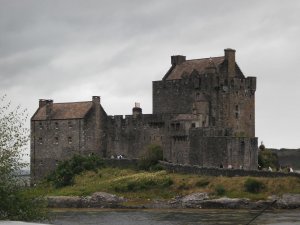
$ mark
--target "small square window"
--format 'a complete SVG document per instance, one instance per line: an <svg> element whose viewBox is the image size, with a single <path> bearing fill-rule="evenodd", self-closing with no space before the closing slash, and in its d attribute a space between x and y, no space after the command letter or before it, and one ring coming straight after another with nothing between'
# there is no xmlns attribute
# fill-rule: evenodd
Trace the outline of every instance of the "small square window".
<svg viewBox="0 0 300 225"><path fill-rule="evenodd" d="M58 144L59 140L58 136L57 138L56 136L54 139L54 144Z"/></svg>
<svg viewBox="0 0 300 225"><path fill-rule="evenodd" d="M70 137L68 137L68 143L71 144L72 144L72 138Z"/></svg>

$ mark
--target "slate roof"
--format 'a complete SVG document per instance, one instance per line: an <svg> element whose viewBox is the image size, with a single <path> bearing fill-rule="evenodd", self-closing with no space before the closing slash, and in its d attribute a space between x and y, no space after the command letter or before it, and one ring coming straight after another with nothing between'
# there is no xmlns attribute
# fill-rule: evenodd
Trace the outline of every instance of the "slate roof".
<svg viewBox="0 0 300 225"><path fill-rule="evenodd" d="M86 114L90 111L93 105L93 101L86 101L88 102L83 102L63 103L53 103L53 107L51 113L50 119L55 119L59 120L64 119L77 119L84 118ZM42 106L44 107L39 108L33 116L31 120L46 120L46 106Z"/></svg>
<svg viewBox="0 0 300 225"><path fill-rule="evenodd" d="M217 57L205 58L199 59L187 60L184 62L171 68L168 72L165 77L166 80L170 80L181 79L183 74L190 74L195 70L199 72L197 73L204 73L206 68L209 67L214 66L217 68L224 61L225 57L221 56L222 57Z"/></svg>

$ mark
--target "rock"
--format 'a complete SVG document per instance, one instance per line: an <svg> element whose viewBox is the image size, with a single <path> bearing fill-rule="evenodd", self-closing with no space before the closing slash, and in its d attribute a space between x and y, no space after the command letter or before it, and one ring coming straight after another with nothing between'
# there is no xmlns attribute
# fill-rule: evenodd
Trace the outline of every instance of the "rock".
<svg viewBox="0 0 300 225"><path fill-rule="evenodd" d="M90 196L85 199L85 203L86 207L117 207L119 203L123 202L126 200L122 197L119 197L113 194L111 194L104 192L95 192L97 193L93 193L92 196Z"/></svg>
<svg viewBox="0 0 300 225"><path fill-rule="evenodd" d="M180 201L182 206L184 207L191 208L197 208L201 207L201 203L205 200L209 199L209 197L207 193L195 193L185 196L178 201Z"/></svg>
<svg viewBox="0 0 300 225"><path fill-rule="evenodd" d="M246 199L232 198L223 197L218 199L207 200L203 201L202 206L202 208L222 208L231 209L235 209L240 208L238 209L248 208L250 203L249 199Z"/></svg>
<svg viewBox="0 0 300 225"><path fill-rule="evenodd" d="M81 197L75 196L51 196L47 198L48 203L48 207L63 208L80 208L83 206Z"/></svg>
<svg viewBox="0 0 300 225"><path fill-rule="evenodd" d="M92 196L83 197L75 196L52 196L47 198L48 202L48 207L59 208L89 208L93 207L98 208L114 208L121 207L120 204L126 200L122 197L119 197L115 195L103 192L97 192L93 194L92 195Z"/></svg>
<svg viewBox="0 0 300 225"><path fill-rule="evenodd" d="M282 197L274 196L270 196L269 199L273 201L276 200L277 200L276 204L277 208L286 209L291 209L300 208L300 194L294 194L286 193L288 194L283 194Z"/></svg>

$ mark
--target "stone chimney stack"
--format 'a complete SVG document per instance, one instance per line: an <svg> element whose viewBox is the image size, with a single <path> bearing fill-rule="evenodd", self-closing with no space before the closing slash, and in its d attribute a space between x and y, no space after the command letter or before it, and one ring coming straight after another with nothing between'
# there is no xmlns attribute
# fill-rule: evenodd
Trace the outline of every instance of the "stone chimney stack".
<svg viewBox="0 0 300 225"><path fill-rule="evenodd" d="M92 96L92 102L94 102L96 104L100 104L100 101L101 97L99 96Z"/></svg>
<svg viewBox="0 0 300 225"><path fill-rule="evenodd" d="M39 99L39 108L40 108L46 105L46 101L48 100L45 99Z"/></svg>
<svg viewBox="0 0 300 225"><path fill-rule="evenodd" d="M140 103L135 103L135 106L132 110L133 118L137 118L138 116L142 115L142 109L140 107Z"/></svg>
<svg viewBox="0 0 300 225"><path fill-rule="evenodd" d="M53 108L53 100L49 99L50 100L45 100L46 104L46 117L47 119L50 118Z"/></svg>
<svg viewBox="0 0 300 225"><path fill-rule="evenodd" d="M186 56L178 55L174 55L176 56L171 56L171 62L172 66L180 65L182 63L186 61Z"/></svg>
<svg viewBox="0 0 300 225"><path fill-rule="evenodd" d="M224 50L225 54L225 61L227 64L227 73L228 77L235 77L235 52L237 52L233 49L228 48Z"/></svg>

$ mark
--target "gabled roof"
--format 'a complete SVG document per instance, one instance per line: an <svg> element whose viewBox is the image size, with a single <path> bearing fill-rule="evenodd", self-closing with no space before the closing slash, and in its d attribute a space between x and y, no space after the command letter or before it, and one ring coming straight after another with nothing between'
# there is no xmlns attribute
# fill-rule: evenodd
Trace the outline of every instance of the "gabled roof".
<svg viewBox="0 0 300 225"><path fill-rule="evenodd" d="M190 74L195 70L199 73L204 73L206 69L206 68L214 66L217 68L225 60L224 56L220 56L222 57L217 57L205 58L199 59L187 60L178 65L171 67L171 68L166 75L164 79L169 80L182 79L182 75L185 74Z"/></svg>
<svg viewBox="0 0 300 225"><path fill-rule="evenodd" d="M58 120L63 119L77 119L84 118L86 114L90 111L93 105L93 101L89 101L87 102L83 102L63 103L53 103L52 108L50 115L50 119ZM32 120L45 120L47 119L46 114L46 107L48 106L43 106L38 109L31 119Z"/></svg>

